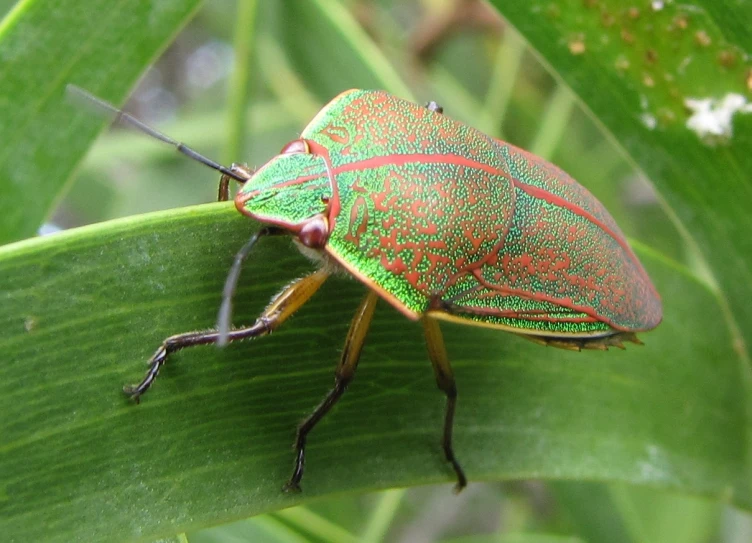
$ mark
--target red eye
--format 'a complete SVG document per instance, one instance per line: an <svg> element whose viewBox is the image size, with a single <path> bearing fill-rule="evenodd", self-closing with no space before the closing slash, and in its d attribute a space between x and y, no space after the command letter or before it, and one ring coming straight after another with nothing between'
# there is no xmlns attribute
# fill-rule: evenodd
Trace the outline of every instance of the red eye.
<svg viewBox="0 0 752 543"><path fill-rule="evenodd" d="M316 215L303 224L298 234L298 238L305 246L317 249L323 248L326 244L330 233L328 222L325 216L321 215Z"/></svg>
<svg viewBox="0 0 752 543"><path fill-rule="evenodd" d="M301 153L310 154L310 148L307 141L304 139L298 139L290 142L283 147L280 154L284 154Z"/></svg>

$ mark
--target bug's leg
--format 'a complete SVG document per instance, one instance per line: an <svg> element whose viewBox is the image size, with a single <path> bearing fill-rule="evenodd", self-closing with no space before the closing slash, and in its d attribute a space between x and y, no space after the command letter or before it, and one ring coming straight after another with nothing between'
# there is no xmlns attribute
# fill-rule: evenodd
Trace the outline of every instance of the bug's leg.
<svg viewBox="0 0 752 543"><path fill-rule="evenodd" d="M424 106L431 111L438 113L443 114L443 107L436 102L434 101L430 101Z"/></svg>
<svg viewBox="0 0 752 543"><path fill-rule="evenodd" d="M435 374L438 387L446 394L447 400L444 423L442 444L446 460L451 463L457 477L456 492L460 491L468 484L464 472L454 454L452 446L452 438L453 424L457 395L457 391L453 372L448 359L442 335L438 323L435 319L425 316L423 322L429 355Z"/></svg>
<svg viewBox="0 0 752 543"><path fill-rule="evenodd" d="M335 372L335 386L309 416L302 423L298 428L295 443L296 458L293 472L290 479L283 488L284 491L300 491L300 482L303 475L305 463L305 447L308 434L340 398L353 378L372 318L378 296L371 290L361 303L354 317L347 335L341 357Z"/></svg>
<svg viewBox="0 0 752 543"><path fill-rule="evenodd" d="M223 174L220 179L218 190L218 201L225 201L229 200L229 185L231 180L241 182L236 179L232 179L228 174ZM255 173L245 164L237 164L233 163L230 170L239 175L248 179Z"/></svg>
<svg viewBox="0 0 752 543"><path fill-rule="evenodd" d="M230 176L223 174L220 179L219 183L218 192L218 196L217 201L229 201L229 186Z"/></svg>
<svg viewBox="0 0 752 543"><path fill-rule="evenodd" d="M260 337L268 334L277 328L290 316L309 300L330 274L322 269L311 274L297 280L288 286L275 296L267 307L251 326L228 331L228 341L232 341ZM220 332L212 330L191 332L176 335L166 338L149 361L149 369L140 384L124 387L124 392L138 403L141 395L147 391L156 378L162 366L170 355L184 348L216 343Z"/></svg>

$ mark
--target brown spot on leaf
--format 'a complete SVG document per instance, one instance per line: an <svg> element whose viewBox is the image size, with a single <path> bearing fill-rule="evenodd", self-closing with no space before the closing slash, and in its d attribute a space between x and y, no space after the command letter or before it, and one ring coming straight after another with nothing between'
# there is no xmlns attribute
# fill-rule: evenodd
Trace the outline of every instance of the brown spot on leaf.
<svg viewBox="0 0 752 543"><path fill-rule="evenodd" d="M737 58L736 54L732 51L728 50L722 50L718 55L718 61L723 67L728 68L733 68L736 64Z"/></svg>
<svg viewBox="0 0 752 543"><path fill-rule="evenodd" d="M568 45L570 52L574 55L580 55L584 53L586 49L584 39L584 35L579 34L569 40Z"/></svg>
<svg viewBox="0 0 752 543"><path fill-rule="evenodd" d="M561 9L558 4L550 3L546 8L546 15L553 19L558 19L561 15Z"/></svg>
<svg viewBox="0 0 752 543"><path fill-rule="evenodd" d="M661 124L668 124L673 123L676 119L676 114L670 109L666 107L663 107L658 110L658 116Z"/></svg>
<svg viewBox="0 0 752 543"><path fill-rule="evenodd" d="M707 47L711 45L712 41L709 35L704 30L700 30L695 33L694 38L696 44L702 47Z"/></svg>
<svg viewBox="0 0 752 543"><path fill-rule="evenodd" d="M683 30L687 29L689 25L689 21L687 17L688 16L682 15L676 17L673 21L673 26L678 29Z"/></svg>
<svg viewBox="0 0 752 543"><path fill-rule="evenodd" d="M626 71L630 66L630 62L629 61L625 56L621 55L622 56L619 56L615 62L615 65L616 69L622 72Z"/></svg>

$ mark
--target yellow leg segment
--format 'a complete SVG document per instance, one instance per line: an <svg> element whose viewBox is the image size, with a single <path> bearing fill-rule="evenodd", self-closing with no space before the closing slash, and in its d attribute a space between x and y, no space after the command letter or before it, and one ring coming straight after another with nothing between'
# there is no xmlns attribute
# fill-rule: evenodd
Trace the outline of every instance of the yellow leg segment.
<svg viewBox="0 0 752 543"><path fill-rule="evenodd" d="M343 351L335 372L335 386L317 407L303 422L298 429L295 443L296 457L295 467L290 479L282 490L300 492L300 482L303 475L305 464L305 447L308 434L314 427L329 411L340 398L353 378L357 367L378 298L375 292L369 291L356 312L347 335Z"/></svg>
<svg viewBox="0 0 752 543"><path fill-rule="evenodd" d="M264 311L251 326L230 330L227 338L230 342L238 340L253 338L267 335L277 328L291 315L307 302L330 275L321 269L311 274L297 280L288 286L275 296ZM143 380L137 385L124 387L124 392L138 403L140 397L151 386L169 355L187 347L216 343L220 332L213 330L192 332L176 335L166 338L149 361L149 368Z"/></svg>
<svg viewBox="0 0 752 543"><path fill-rule="evenodd" d="M446 351L438 321L428 316L424 316L422 320L424 328L428 352L435 374L438 388L446 394L447 400L444 423L442 444L446 460L451 463L457 477L456 492L460 491L468 484L464 472L454 454L452 444L453 422L456 404L457 392L454 376Z"/></svg>

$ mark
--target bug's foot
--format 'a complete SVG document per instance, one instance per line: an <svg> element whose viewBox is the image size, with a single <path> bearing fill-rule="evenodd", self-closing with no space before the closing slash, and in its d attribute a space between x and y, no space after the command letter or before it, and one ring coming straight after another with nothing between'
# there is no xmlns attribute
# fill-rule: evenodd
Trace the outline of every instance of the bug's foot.
<svg viewBox="0 0 752 543"><path fill-rule="evenodd" d="M168 356L167 341L157 351L153 357L148 362L149 369L141 382L136 385L127 385L123 387L123 392L131 398L136 404L140 403L140 396L148 390L158 375L161 367Z"/></svg>
<svg viewBox="0 0 752 543"><path fill-rule="evenodd" d="M455 459L450 459L452 465L457 476L457 482L453 488L453 492L458 495L467 485L467 479L465 475L463 470L459 464Z"/></svg>
<svg viewBox="0 0 752 543"><path fill-rule="evenodd" d="M298 493L302 492L299 482L295 482L291 480L292 481L288 481L282 488L282 491L286 493Z"/></svg>
<svg viewBox="0 0 752 543"><path fill-rule="evenodd" d="M141 403L140 402L140 397L142 393L138 385L125 385L123 388L123 393L127 396L137 404Z"/></svg>
<svg viewBox="0 0 752 543"><path fill-rule="evenodd" d="M467 481L464 477L464 473L458 480L457 482L453 487L453 493L455 494L459 494L467 485Z"/></svg>

